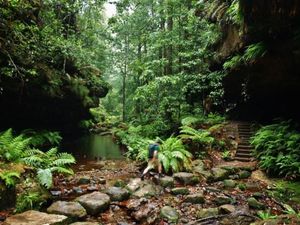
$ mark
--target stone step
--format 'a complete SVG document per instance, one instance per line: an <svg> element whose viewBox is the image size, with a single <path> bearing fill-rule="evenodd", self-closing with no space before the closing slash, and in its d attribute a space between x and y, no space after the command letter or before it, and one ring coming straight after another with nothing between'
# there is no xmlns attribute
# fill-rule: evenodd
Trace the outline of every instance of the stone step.
<svg viewBox="0 0 300 225"><path fill-rule="evenodd" d="M237 153L247 153L252 154L253 152L253 150L243 149L239 149L238 148Z"/></svg>
<svg viewBox="0 0 300 225"><path fill-rule="evenodd" d="M240 161L247 162L252 161L250 160L252 159L248 158L234 157L234 159Z"/></svg>
<svg viewBox="0 0 300 225"><path fill-rule="evenodd" d="M240 144L238 145L238 149L252 149L252 146L249 144L242 144L244 145Z"/></svg>
<svg viewBox="0 0 300 225"><path fill-rule="evenodd" d="M239 136L251 136L253 135L249 132L239 132Z"/></svg>
<svg viewBox="0 0 300 225"><path fill-rule="evenodd" d="M252 156L252 155L248 153L244 153L238 152L236 153L236 157L247 158L251 158Z"/></svg>

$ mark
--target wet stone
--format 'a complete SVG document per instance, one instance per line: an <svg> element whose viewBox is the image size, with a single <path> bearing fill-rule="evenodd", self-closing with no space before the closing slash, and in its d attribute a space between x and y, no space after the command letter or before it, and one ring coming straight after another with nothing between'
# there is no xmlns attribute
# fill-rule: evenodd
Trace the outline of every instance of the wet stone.
<svg viewBox="0 0 300 225"><path fill-rule="evenodd" d="M159 182L162 187L167 188L167 187L172 188L174 185L174 179L173 177L165 176L166 177L162 177Z"/></svg>
<svg viewBox="0 0 300 225"><path fill-rule="evenodd" d="M95 185L90 185L92 186L88 186L87 189L89 191L98 191L98 187Z"/></svg>
<svg viewBox="0 0 300 225"><path fill-rule="evenodd" d="M103 225L101 223L95 222L78 222L70 224L71 225Z"/></svg>
<svg viewBox="0 0 300 225"><path fill-rule="evenodd" d="M226 204L221 206L220 205L219 209L221 213L229 214L234 212L235 210L235 206L228 204Z"/></svg>
<svg viewBox="0 0 300 225"><path fill-rule="evenodd" d="M141 221L147 219L154 209L155 210L157 207L157 205L152 203L148 203L150 204L147 204L143 206L138 210L137 211L132 213L132 216L136 219L134 220Z"/></svg>
<svg viewBox="0 0 300 225"><path fill-rule="evenodd" d="M236 186L236 182L230 179L226 180L224 180L223 183L225 188L234 188Z"/></svg>
<svg viewBox="0 0 300 225"><path fill-rule="evenodd" d="M146 184L143 186L139 188L141 189L139 189L135 192L133 194L134 197L138 197L139 198L144 197L148 198L149 197L157 196L158 192L156 187L155 186L155 185L150 184Z"/></svg>
<svg viewBox="0 0 300 225"><path fill-rule="evenodd" d="M110 197L111 201L123 201L129 198L130 194L128 191L128 190L120 188L121 187L110 187L106 192Z"/></svg>
<svg viewBox="0 0 300 225"><path fill-rule="evenodd" d="M200 209L197 213L197 218L201 219L202 218L210 217L215 216L219 214L219 209L217 208L202 208L204 209Z"/></svg>
<svg viewBox="0 0 300 225"><path fill-rule="evenodd" d="M100 192L94 192L89 194L83 195L77 198L76 201L77 201L86 209L87 213L91 215L95 215L108 209L110 203L110 199L108 195Z"/></svg>
<svg viewBox="0 0 300 225"><path fill-rule="evenodd" d="M185 185L192 185L198 182L199 180L200 179L196 179L198 178L193 175L195 174L185 172L181 172L173 174L174 179L181 183Z"/></svg>
<svg viewBox="0 0 300 225"><path fill-rule="evenodd" d="M249 207L255 209L265 209L265 205L256 200L254 197L250 197L252 198L248 198L247 202L248 202Z"/></svg>
<svg viewBox="0 0 300 225"><path fill-rule="evenodd" d="M62 192L60 191L50 191L51 195L54 196L61 196Z"/></svg>
<svg viewBox="0 0 300 225"><path fill-rule="evenodd" d="M73 187L73 191L77 194L82 194L83 193L83 189L80 187Z"/></svg>
<svg viewBox="0 0 300 225"><path fill-rule="evenodd" d="M212 171L213 180L216 181L221 181L227 178L228 178L229 174L229 171L221 168L214 168L210 171Z"/></svg>
<svg viewBox="0 0 300 225"><path fill-rule="evenodd" d="M139 178L133 178L135 179L130 179L129 183L126 185L126 187L129 191L134 192L140 188L140 185L142 185L142 180Z"/></svg>
<svg viewBox="0 0 300 225"><path fill-rule="evenodd" d="M238 174L240 179L245 179L250 177L251 176L251 172L250 172L246 170L242 170L244 171L240 171Z"/></svg>
<svg viewBox="0 0 300 225"><path fill-rule="evenodd" d="M77 202L72 202L60 201L56 201L58 202L54 202L47 210L48 213L55 214L65 215L66 216L76 218L84 218L87 214L85 209Z"/></svg>
<svg viewBox="0 0 300 225"><path fill-rule="evenodd" d="M224 195L219 195L221 196L217 196L214 200L214 202L218 205L230 204L234 202L234 201L233 199L229 197Z"/></svg>
<svg viewBox="0 0 300 225"><path fill-rule="evenodd" d="M66 216L62 215L49 214L32 210L21 213L22 214L17 214L7 218L2 225L51 225L64 225L68 224L68 219Z"/></svg>
<svg viewBox="0 0 300 225"><path fill-rule="evenodd" d="M161 209L161 213L160 213L162 218L170 222L172 222L176 223L178 221L179 217L179 215L177 211L173 208L169 206L165 206Z"/></svg>
<svg viewBox="0 0 300 225"><path fill-rule="evenodd" d="M201 204L205 202L204 195L203 197L203 192L198 192L200 193L196 193L191 195L187 195L185 201L186 202L196 204Z"/></svg>
<svg viewBox="0 0 300 225"><path fill-rule="evenodd" d="M78 183L78 185L90 184L91 180L90 181L90 177L83 177L79 178L79 179L77 183Z"/></svg>
<svg viewBox="0 0 300 225"><path fill-rule="evenodd" d="M189 190L187 188L183 187L176 187L178 188L173 188L171 191L172 194L177 195L185 195L189 194Z"/></svg>

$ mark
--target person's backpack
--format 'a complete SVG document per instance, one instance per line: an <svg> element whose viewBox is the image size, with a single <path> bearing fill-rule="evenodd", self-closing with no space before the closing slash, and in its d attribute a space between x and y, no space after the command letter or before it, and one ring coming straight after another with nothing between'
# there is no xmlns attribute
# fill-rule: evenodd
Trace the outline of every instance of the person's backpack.
<svg viewBox="0 0 300 225"><path fill-rule="evenodd" d="M153 158L154 153L157 149L158 145L156 144L150 144L148 150L148 156L149 158Z"/></svg>

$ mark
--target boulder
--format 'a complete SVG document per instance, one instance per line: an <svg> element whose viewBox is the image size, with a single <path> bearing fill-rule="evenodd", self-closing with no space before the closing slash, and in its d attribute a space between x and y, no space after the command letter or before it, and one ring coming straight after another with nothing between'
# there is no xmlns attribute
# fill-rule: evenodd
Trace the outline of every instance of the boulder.
<svg viewBox="0 0 300 225"><path fill-rule="evenodd" d="M125 189L123 189L119 187L110 187L106 192L110 197L111 201L123 201L128 199L130 195L129 191Z"/></svg>
<svg viewBox="0 0 300 225"><path fill-rule="evenodd" d="M230 174L229 171L221 168L214 168L210 171L212 171L213 180L216 181L221 181L227 178L228 178L229 174Z"/></svg>
<svg viewBox="0 0 300 225"><path fill-rule="evenodd" d="M99 192L95 192L88 194L80 196L81 197L76 198L76 201L80 203L86 210L88 214L93 215L95 215L108 209L110 202L110 197L106 194Z"/></svg>
<svg viewBox="0 0 300 225"><path fill-rule="evenodd" d="M156 204L150 203L148 204L147 204L143 206L139 209L136 211L132 213L133 218L138 221L140 222L145 220L159 207Z"/></svg>
<svg viewBox="0 0 300 225"><path fill-rule="evenodd" d="M121 179L119 179L115 181L114 186L117 187L122 187L122 188L126 186L126 183Z"/></svg>
<svg viewBox="0 0 300 225"><path fill-rule="evenodd" d="M87 214L85 209L77 202L72 202L60 201L56 201L58 202L54 202L47 210L48 213L54 214L58 214L63 215L74 218L84 218Z"/></svg>
<svg viewBox="0 0 300 225"><path fill-rule="evenodd" d="M79 179L77 183L79 184L77 185L80 185L89 184L90 182L90 177L82 177L80 178Z"/></svg>
<svg viewBox="0 0 300 225"><path fill-rule="evenodd" d="M149 183L147 184L146 184L141 187L136 191L133 194L134 197L142 198L143 197L147 197L145 198L156 196L158 193L157 187L155 187L155 185Z"/></svg>
<svg viewBox="0 0 300 225"><path fill-rule="evenodd" d="M219 208L220 213L229 214L235 212L235 206L228 204L224 204L226 205L221 205Z"/></svg>
<svg viewBox="0 0 300 225"><path fill-rule="evenodd" d="M179 215L177 211L173 208L169 206L164 206L161 210L160 214L162 218L168 221L168 222L172 222L176 223L178 221L179 217Z"/></svg>
<svg viewBox="0 0 300 225"><path fill-rule="evenodd" d="M218 205L230 204L234 203L234 200L233 199L229 197L224 195L219 195L221 196L217 196L214 200L214 202Z"/></svg>
<svg viewBox="0 0 300 225"><path fill-rule="evenodd" d="M129 210L134 211L138 210L139 207L143 204L147 203L149 201L145 198L142 198L138 199L130 199L126 202L125 207Z"/></svg>
<svg viewBox="0 0 300 225"><path fill-rule="evenodd" d="M215 216L219 214L219 209L217 208L202 208L204 209L200 209L197 213L197 218L201 219L202 218L210 217Z"/></svg>
<svg viewBox="0 0 300 225"><path fill-rule="evenodd" d="M167 188L167 187L172 188L174 185L174 179L173 177L165 176L166 177L162 177L159 181L159 183L162 187Z"/></svg>
<svg viewBox="0 0 300 225"><path fill-rule="evenodd" d="M201 204L205 202L205 201L204 197L203 192L198 192L200 193L196 193L191 195L187 195L185 200L183 201L190 203L197 204Z"/></svg>
<svg viewBox="0 0 300 225"><path fill-rule="evenodd" d="M255 209L265 209L265 205L256 200L254 197L250 197L252 198L248 198L247 202L248 202L249 207Z"/></svg>
<svg viewBox="0 0 300 225"><path fill-rule="evenodd" d="M140 178L133 178L135 179L130 179L129 183L126 185L126 190L127 188L130 192L134 192L138 189L139 189L143 182L142 181Z"/></svg>
<svg viewBox="0 0 300 225"><path fill-rule="evenodd" d="M66 216L62 215L49 214L32 210L31 210L21 213L22 214L17 214L7 218L4 222L3 225L64 225L68 224L68 219Z"/></svg>
<svg viewBox="0 0 300 225"><path fill-rule="evenodd" d="M240 179L245 179L250 177L251 176L251 172L250 172L246 170L243 170L238 173Z"/></svg>
<svg viewBox="0 0 300 225"><path fill-rule="evenodd" d="M192 185L198 182L199 182L199 181L198 177L195 177L194 174L185 172L181 172L173 174L174 179L181 183L185 185Z"/></svg>
<svg viewBox="0 0 300 225"><path fill-rule="evenodd" d="M101 225L101 223L95 222L78 222L70 224L71 225Z"/></svg>
<svg viewBox="0 0 300 225"><path fill-rule="evenodd" d="M236 182L234 180L228 179L229 180L224 180L223 183L225 188L234 188L236 186Z"/></svg>
<svg viewBox="0 0 300 225"><path fill-rule="evenodd" d="M187 188L183 187L176 187L178 188L173 188L171 191L172 194L177 195L185 195L189 194L189 190Z"/></svg>

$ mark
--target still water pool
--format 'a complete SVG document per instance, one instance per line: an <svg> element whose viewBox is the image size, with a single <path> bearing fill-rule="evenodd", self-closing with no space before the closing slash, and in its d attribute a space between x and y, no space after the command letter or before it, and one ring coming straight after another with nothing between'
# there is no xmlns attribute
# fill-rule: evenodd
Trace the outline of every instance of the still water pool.
<svg viewBox="0 0 300 225"><path fill-rule="evenodd" d="M103 160L116 159L120 159L124 158L121 151L120 146L115 143L110 135L105 136L101 136L96 134L91 134L80 137L74 140L68 140L62 143L61 150L67 152L72 153L75 157L78 162L82 161L91 160Z"/></svg>

